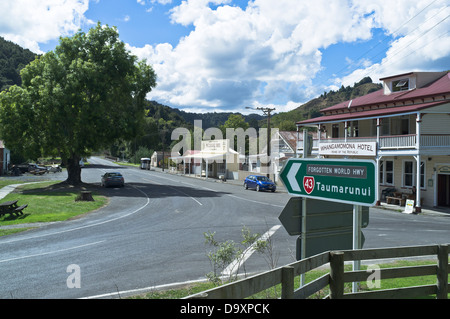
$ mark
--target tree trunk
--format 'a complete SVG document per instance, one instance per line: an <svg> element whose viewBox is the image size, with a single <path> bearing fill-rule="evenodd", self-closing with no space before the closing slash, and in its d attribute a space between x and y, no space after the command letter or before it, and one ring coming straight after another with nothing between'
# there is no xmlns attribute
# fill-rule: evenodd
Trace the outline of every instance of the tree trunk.
<svg viewBox="0 0 450 319"><path fill-rule="evenodd" d="M81 178L81 168L79 163L80 161L80 157L74 155L73 157L67 160L67 170L68 176L66 182L70 185L78 185L82 183Z"/></svg>

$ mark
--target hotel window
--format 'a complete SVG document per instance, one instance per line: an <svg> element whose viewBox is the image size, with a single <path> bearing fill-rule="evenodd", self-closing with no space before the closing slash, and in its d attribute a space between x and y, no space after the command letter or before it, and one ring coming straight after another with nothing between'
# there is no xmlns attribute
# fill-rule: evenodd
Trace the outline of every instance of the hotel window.
<svg viewBox="0 0 450 319"><path fill-rule="evenodd" d="M394 81L392 83L392 91L395 92L404 91L409 90L409 79L404 79L400 80Z"/></svg>
<svg viewBox="0 0 450 319"><path fill-rule="evenodd" d="M381 131L380 135L382 136L386 136L390 135L390 118L382 118L381 121Z"/></svg>
<svg viewBox="0 0 450 319"><path fill-rule="evenodd" d="M403 168L403 186L406 187L410 187L415 186L416 182L416 163L413 161L404 161ZM425 163L421 161L420 170L420 186L421 188L425 188Z"/></svg>
<svg viewBox="0 0 450 319"><path fill-rule="evenodd" d="M352 121L348 123L347 132L348 132L347 135L349 137L358 137L359 135L358 121Z"/></svg>
<svg viewBox="0 0 450 319"><path fill-rule="evenodd" d="M389 160L382 160L384 161L380 161L379 178L379 183L383 185L393 185L394 181L394 168L393 161Z"/></svg>
<svg viewBox="0 0 450 319"><path fill-rule="evenodd" d="M332 138L338 138L339 136L339 124L333 124L332 127Z"/></svg>
<svg viewBox="0 0 450 319"><path fill-rule="evenodd" d="M409 134L409 116L401 116L403 117L392 118L391 121L391 135L405 135Z"/></svg>

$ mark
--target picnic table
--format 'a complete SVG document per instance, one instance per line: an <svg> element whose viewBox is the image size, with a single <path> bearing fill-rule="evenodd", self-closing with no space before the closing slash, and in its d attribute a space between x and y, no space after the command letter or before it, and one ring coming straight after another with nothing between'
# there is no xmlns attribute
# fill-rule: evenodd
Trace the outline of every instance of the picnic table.
<svg viewBox="0 0 450 319"><path fill-rule="evenodd" d="M387 204L396 203L401 206L404 206L406 201L406 198L402 196L399 197L395 196L387 196L386 199Z"/></svg>
<svg viewBox="0 0 450 319"><path fill-rule="evenodd" d="M13 200L15 201L9 201L1 203L0 204L0 216L7 214L12 214L18 216L23 214L23 209L24 209L28 206L27 204L20 206L17 205L18 200Z"/></svg>

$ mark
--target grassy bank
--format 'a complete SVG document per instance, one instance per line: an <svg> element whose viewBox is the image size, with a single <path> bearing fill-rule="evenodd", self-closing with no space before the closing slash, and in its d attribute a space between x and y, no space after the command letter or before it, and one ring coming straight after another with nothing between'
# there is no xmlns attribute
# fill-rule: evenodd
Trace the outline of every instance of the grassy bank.
<svg viewBox="0 0 450 319"><path fill-rule="evenodd" d="M154 291L129 298L133 299L180 299L215 287L213 283L209 282L203 282L201 283L188 285L182 288L160 291ZM436 284L436 276L425 276L391 279L381 279L380 288L369 289L365 282L360 283L360 291L365 291L381 289L390 289L404 287L409 287L423 285ZM427 260L417 261L399 260L392 263L379 264L379 268L396 268L414 266L436 264L436 261ZM281 285L276 286L261 292L248 299L276 299L281 297ZM306 274L306 283L310 282L329 272L329 269L321 269L311 271ZM310 299L320 299L326 297L329 293L328 286L326 288L310 297ZM345 293L351 292L351 283L345 284ZM295 282L295 287L298 288L300 284L300 279L297 275ZM346 265L346 271L350 271L352 266ZM367 266L362 265L361 268L363 270L367 269ZM428 296L422 299L430 298L435 298L435 296Z"/></svg>
<svg viewBox="0 0 450 319"><path fill-rule="evenodd" d="M28 204L28 207L23 211L24 215L16 216L7 214L0 217L0 226L14 225L28 223L48 222L63 221L89 212L97 209L103 206L107 203L107 198L99 195L93 192L94 201L77 201L75 200L83 188L77 188L71 187L59 181L48 181L20 186L1 200L0 202L18 200L18 205ZM0 236L18 231L16 229L0 230Z"/></svg>

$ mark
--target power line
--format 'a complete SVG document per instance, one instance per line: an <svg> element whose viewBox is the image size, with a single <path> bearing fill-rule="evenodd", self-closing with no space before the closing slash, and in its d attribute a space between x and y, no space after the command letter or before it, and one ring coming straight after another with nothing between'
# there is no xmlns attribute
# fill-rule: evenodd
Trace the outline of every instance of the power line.
<svg viewBox="0 0 450 319"><path fill-rule="evenodd" d="M437 1L439 0L434 0L428 4L412 17L390 34L394 35L402 28L409 23ZM408 47L413 43L447 19L450 16L447 16L436 24L407 45L406 47L401 48L394 52L394 56L395 56L402 51ZM385 38L381 41L358 57L356 60L360 60L364 57L368 55L371 51L375 50L377 47L392 37L386 35ZM441 10L423 22L417 27L411 31L405 34L403 38L411 34L421 27L430 20L432 19L442 12L444 11ZM370 60L376 59L379 55L386 53L386 51L382 51L377 54L371 57ZM349 67L343 67L342 69L335 73L337 75L341 73ZM449 7L447 5L444 10L445 10ZM358 68L355 67L352 72ZM368 76L368 74L365 75Z"/></svg>

